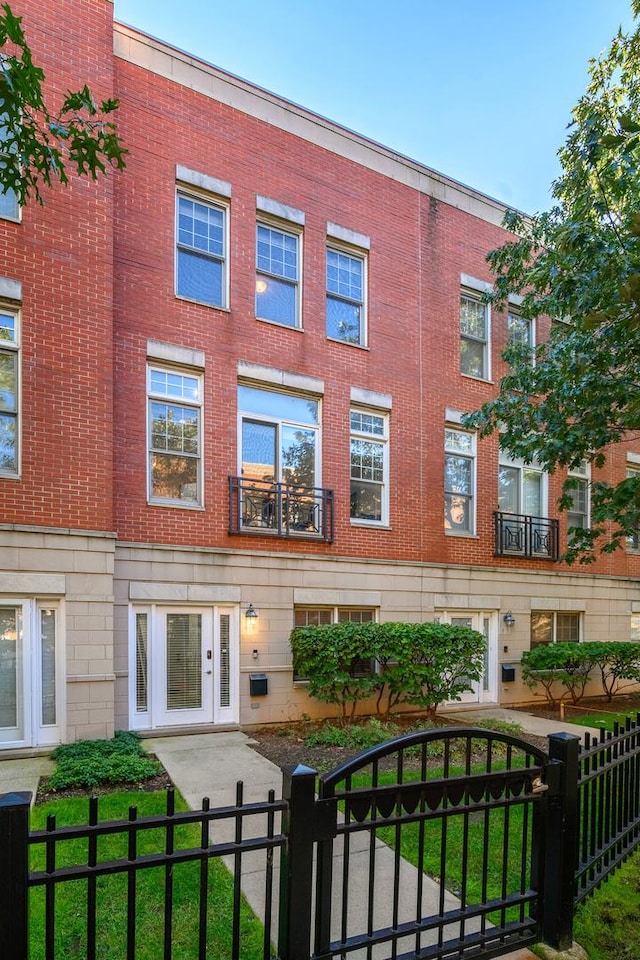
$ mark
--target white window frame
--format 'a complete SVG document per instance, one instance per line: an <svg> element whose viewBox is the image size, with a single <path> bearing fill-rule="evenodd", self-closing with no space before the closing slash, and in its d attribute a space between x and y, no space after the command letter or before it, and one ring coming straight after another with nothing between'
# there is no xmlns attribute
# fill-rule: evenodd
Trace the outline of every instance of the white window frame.
<svg viewBox="0 0 640 960"><path fill-rule="evenodd" d="M583 614L578 611L570 611L532 610L530 617L530 648L533 649L537 646L542 646L554 643L569 642L582 642L583 636ZM564 639L558 639L558 620L563 617L568 617L577 618L578 632L578 640L565 641ZM546 616L551 617L551 639L534 642L533 633L533 618L537 616Z"/></svg>
<svg viewBox="0 0 640 960"><path fill-rule="evenodd" d="M522 317L517 308L509 306L507 317L507 325L508 345L512 346L524 343L528 349L532 367L535 363L536 336L535 325L535 320ZM515 330L513 321L517 321L520 329L524 323L527 332L526 344L523 339L514 336Z"/></svg>
<svg viewBox="0 0 640 960"><path fill-rule="evenodd" d="M325 324L327 339L353 346L366 347L368 338L367 329L367 298L368 276L368 260L367 253L329 240L326 250L326 274L325 309L326 313ZM329 253L345 257L361 264L361 299L354 298L343 292L329 289ZM328 303L330 299L355 307L359 309L359 331L357 340L346 337L331 334L328 329Z"/></svg>
<svg viewBox="0 0 640 960"><path fill-rule="evenodd" d="M188 368L168 366L159 362L147 361L147 393L146 398L147 420L147 495L149 504L190 509L204 509L203 471L203 436L204 428L203 405L203 377L202 372ZM172 456L172 450L154 450L152 443L152 431L153 427L151 410L154 402L160 403L197 411L198 423L197 453L193 456L188 453L182 455L189 459L193 459L197 462L196 471L196 496L192 499L183 499L153 495L153 454ZM153 389L152 378L154 372L169 376L185 377L197 381L197 399L190 399ZM176 456L180 455L179 451L174 451Z"/></svg>
<svg viewBox="0 0 640 960"><path fill-rule="evenodd" d="M257 320L277 325L289 329L302 330L302 274L303 232L287 221L286 223L262 215L257 217L255 235L256 242L255 251L255 315ZM293 239L296 244L296 273L295 278L286 277L280 274L259 267L258 248L258 233L260 227ZM279 319L262 316L258 309L258 298L261 284L268 284L270 278L294 288L294 312L293 323L284 322Z"/></svg>
<svg viewBox="0 0 640 960"><path fill-rule="evenodd" d="M573 468L568 471L568 476L577 480L584 485L585 510L581 511L569 508L567 511L567 523L568 527L577 526L582 529L590 529L590 482L591 476L590 463L583 461L578 467ZM584 524L576 524L571 522L571 516L572 514L584 517ZM569 491L575 504L575 495L579 488L573 488Z"/></svg>
<svg viewBox="0 0 640 960"><path fill-rule="evenodd" d="M14 468L3 468L0 461L0 476L8 478L19 478L21 474L21 445L22 426L21 359L21 314L19 309L8 305L0 301L0 317L4 316L14 319L13 338L0 336L0 354L13 358L16 372L15 387L15 410L0 410L0 419L9 418L15 423L14 432L15 439ZM5 328L0 319L0 329L6 329L9 334L9 327Z"/></svg>
<svg viewBox="0 0 640 960"><path fill-rule="evenodd" d="M227 310L229 303L229 204L223 200L198 191L180 186L176 188L175 215L175 296L180 299L204 305L216 309ZM180 242L179 225L179 207L181 198L194 202L206 208L220 212L222 216L222 228L223 232L222 253L216 254L201 250L191 245ZM179 255L180 249L213 262L219 263L221 270L221 290L220 303L209 300L191 297L179 291Z"/></svg>
<svg viewBox="0 0 640 960"><path fill-rule="evenodd" d="M476 528L476 499L477 471L476 467L477 451L477 438L475 433L463 429L457 424L446 423L445 427L444 442L444 505L445 533L449 536L457 536L464 537L475 536ZM447 460L451 456L469 461L471 465L471 493L458 490L450 489L447 480ZM469 516L465 524L469 529L456 529L450 517L450 502L448 498L463 498L468 506L467 512ZM467 450L453 441L454 435L459 435L468 438L469 444Z"/></svg>
<svg viewBox="0 0 640 960"><path fill-rule="evenodd" d="M463 287L460 293L460 312L459 327L460 349L460 374L475 380L490 381L491 377L491 352L490 348L491 338L491 312L489 303L484 303L480 292ZM462 300L473 302L483 308L484 318L484 337L479 337L463 331L462 322ZM482 374L476 374L463 369L463 346L466 342L482 345Z"/></svg>
<svg viewBox="0 0 640 960"><path fill-rule="evenodd" d="M380 491L380 519L355 516L351 514L351 491L350 495L350 521L352 525L374 527L389 526L389 415L387 411L373 408L362 407L352 404L349 415L350 437L349 462L350 488L352 483L373 483L378 484ZM362 477L354 477L352 473L352 445L354 441L373 444L381 448L383 464L381 480L375 480ZM354 427L351 420L354 415L364 418L374 418L381 423L382 433L374 433L365 429L361 423L360 429Z"/></svg>
<svg viewBox="0 0 640 960"><path fill-rule="evenodd" d="M541 508L540 519L546 519L548 515L548 474L536 460L528 464L521 458L512 459L505 451L500 450L498 466L519 470L519 508L515 515L528 516L538 516L525 512L523 498L523 480L525 470L540 474L542 480L541 487ZM506 510L499 504L499 474L498 477L498 510L511 515L511 511Z"/></svg>
<svg viewBox="0 0 640 960"><path fill-rule="evenodd" d="M10 188L0 195L0 219L20 223L22 218L22 208L13 189ZM0 162L3 155L6 156L11 152L15 152L16 144L13 142L13 149L2 149L7 139L1 135L7 130L2 123L2 117L0 114ZM12 209L11 211L8 204L6 211L2 209L2 201L6 198L13 198ZM6 64L4 55L0 55L0 71L4 72L6 68Z"/></svg>
<svg viewBox="0 0 640 960"><path fill-rule="evenodd" d="M306 626L327 625L342 622L379 622L379 608L370 606L340 605L319 605L296 604L294 607L293 628ZM298 613L312 613L318 622L313 624L296 622ZM293 681L295 685L308 685L308 678L296 674L292 663ZM362 614L367 614L363 620ZM353 618L354 613L357 617Z"/></svg>
<svg viewBox="0 0 640 960"><path fill-rule="evenodd" d="M626 477L640 477L640 456L637 454L629 454L629 459L627 460L626 473ZM634 554L640 553L640 526L635 535L626 537L626 546L627 552Z"/></svg>

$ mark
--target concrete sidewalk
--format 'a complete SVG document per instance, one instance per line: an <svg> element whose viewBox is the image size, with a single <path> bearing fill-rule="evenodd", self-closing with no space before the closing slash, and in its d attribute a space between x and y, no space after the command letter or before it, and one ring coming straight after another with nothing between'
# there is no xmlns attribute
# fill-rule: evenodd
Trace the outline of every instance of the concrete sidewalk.
<svg viewBox="0 0 640 960"><path fill-rule="evenodd" d="M281 769L251 749L249 738L240 732L146 739L145 747L159 758L174 782L192 808L200 808L204 796L210 797L211 808L235 804L235 786L237 779L244 782L244 802L264 801L270 789L275 791L276 798L281 797L282 777ZM349 913L348 935L358 934L367 928L368 891L371 873L371 855L368 836L362 832L350 836L348 901ZM424 917L438 912L441 890L438 883L418 874L417 870L405 861L400 861L400 922L413 920L419 897ZM395 857L392 849L376 839L375 850L374 926L384 927L391 924L392 897ZM265 912L265 854L259 853L242 856L241 889L256 914L263 919ZM341 838L334 843L335 881L333 892L334 918L341 916L343 843ZM264 818L251 818L246 825L246 836L264 835ZM230 820L225 831L218 823L212 838L216 842L231 839L233 824ZM460 903L451 893L444 892L444 910L455 909ZM509 955L514 960L537 960L530 951L523 949ZM366 950L349 953L352 960L364 960ZM386 957L385 947L372 953L373 960ZM341 932L336 924L331 937L338 938ZM448 935L455 936L459 927L455 924ZM277 916L273 916L273 932L277 931ZM472 922L466 928L468 933L474 929ZM277 870L273 885L277 891ZM425 935L423 945L429 942Z"/></svg>

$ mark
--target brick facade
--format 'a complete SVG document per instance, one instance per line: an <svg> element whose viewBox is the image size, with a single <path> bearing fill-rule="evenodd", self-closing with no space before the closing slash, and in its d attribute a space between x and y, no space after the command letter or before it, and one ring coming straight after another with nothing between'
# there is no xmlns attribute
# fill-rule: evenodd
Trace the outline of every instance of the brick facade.
<svg viewBox="0 0 640 960"><path fill-rule="evenodd" d="M7 576L26 577L1 593L8 610L21 602L34 625L43 602L55 602L61 670L56 728L7 738L8 747L107 733L115 726L156 729L286 720L319 709L293 680L288 638L295 607L373 608L380 620L470 615L491 637L490 680L481 701L514 703L529 695L520 683L501 685L499 662L516 663L529 644L532 611L575 612L583 639L627 638L639 603L640 556L622 550L598 559L587 571L549 560L495 554L493 515L498 506L498 453L496 437L476 444L473 535L453 536L444 532L444 426L492 396L505 368L500 356L507 342L507 315L491 312L490 380L460 375L460 286L491 282L485 253L505 240L502 205L289 103L114 22L109 0L86 0L80 22L70 0L35 16L32 4L17 2L36 61L44 66L49 100L88 81L95 95L119 97L118 126L129 152L126 172L49 191L44 208L27 205L19 223L0 219L4 277L21 283L21 465L18 476L0 476L1 527ZM331 543L319 537L286 538L250 530L230 534L228 483L239 471L238 383L314 398L320 403L320 485L335 496L335 530ZM194 506L149 501L148 486L147 363L202 379L202 500ZM226 210L228 299L221 309L175 295L177 185L202 202L212 199ZM266 221L286 230L293 210L300 251L301 328L255 319L256 221L266 203ZM357 523L350 518L350 404L365 397L388 422L388 512L383 523ZM367 240L367 341L362 347L327 338L325 324L327 237ZM163 696L171 629L190 613L202 629L204 679L200 706L184 703L173 715ZM270 679L267 698L251 698L247 675L257 669ZM612 450L606 476L623 477L629 450ZM554 518L561 477L550 477L546 516ZM53 592L41 592L32 576L60 573ZM24 677L25 696L38 699L41 679ZM243 614L250 602L260 611L253 633ZM226 669L230 690L227 703L218 678ZM507 609L515 613L515 627L503 625ZM77 547L86 535L87 568ZM565 517L560 515L560 544L565 543ZM25 563L26 541L38 546ZM549 332L539 321L537 341ZM25 642L37 642L35 625Z"/></svg>

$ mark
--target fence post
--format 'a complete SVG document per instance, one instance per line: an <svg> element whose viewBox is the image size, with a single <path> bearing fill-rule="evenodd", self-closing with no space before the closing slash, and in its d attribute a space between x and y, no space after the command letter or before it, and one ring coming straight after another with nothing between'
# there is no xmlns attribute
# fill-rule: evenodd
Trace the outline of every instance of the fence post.
<svg viewBox="0 0 640 960"><path fill-rule="evenodd" d="M287 841L281 852L280 878L278 958L282 960L310 960L312 885L315 812L315 793L316 771L302 764L283 768L283 799L289 804L282 816L282 832L287 836Z"/></svg>
<svg viewBox="0 0 640 960"><path fill-rule="evenodd" d="M29 854L28 839L31 792L15 792L0 795L0 939L3 960L27 960L28 952L28 888Z"/></svg>
<svg viewBox="0 0 640 960"><path fill-rule="evenodd" d="M562 732L548 736L550 760L561 761L558 792L548 798L546 833L546 848L544 878L543 930L543 941L561 952L570 949L573 941L574 888L578 843L578 790L580 737Z"/></svg>

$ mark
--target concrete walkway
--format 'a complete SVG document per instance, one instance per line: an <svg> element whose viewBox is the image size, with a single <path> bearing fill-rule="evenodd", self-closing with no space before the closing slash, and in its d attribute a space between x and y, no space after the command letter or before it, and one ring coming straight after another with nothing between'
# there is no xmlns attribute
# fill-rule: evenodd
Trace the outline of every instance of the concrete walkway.
<svg viewBox="0 0 640 960"><path fill-rule="evenodd" d="M143 741L147 750L157 756L191 808L200 809L203 797L209 797L211 808L235 805L237 780L244 781L244 803L266 800L269 790L274 790L277 799L281 796L282 774L278 767L252 749L249 738L239 731L223 733L149 738ZM498 708L452 711L442 716L444 724L449 718L472 725L483 719L499 719L519 724L525 732L541 736L560 731L574 733L582 738L587 731L598 737L597 730L544 719L518 711ZM349 884L350 932L365 929L367 896L370 874L370 854L367 836L356 833L351 839ZM0 760L0 793L30 790L35 797L39 778L51 772L54 763L46 758ZM377 840L376 845L376 874L375 923L390 923L391 896L394 858L392 850ZM242 889L248 901L258 916L264 917L264 853L258 852L242 858ZM403 861L401 873L401 920L414 917L418 885L418 871ZM424 916L437 911L440 888L438 884L425 878L423 882L422 904ZM212 839L216 842L230 838L231 822L225 827L216 824ZM535 956L526 949L509 955L514 960L535 960ZM252 835L264 835L266 824L255 822ZM446 893L446 907L450 909L457 905L455 898ZM335 842L335 859L342 857L341 843ZM339 880L333 893L337 904L341 893ZM357 960L359 953L350 953L351 960ZM246 835L250 835L251 826L248 822ZM278 918L274 918L274 937ZM340 931L336 930L331 933L337 937Z"/></svg>

